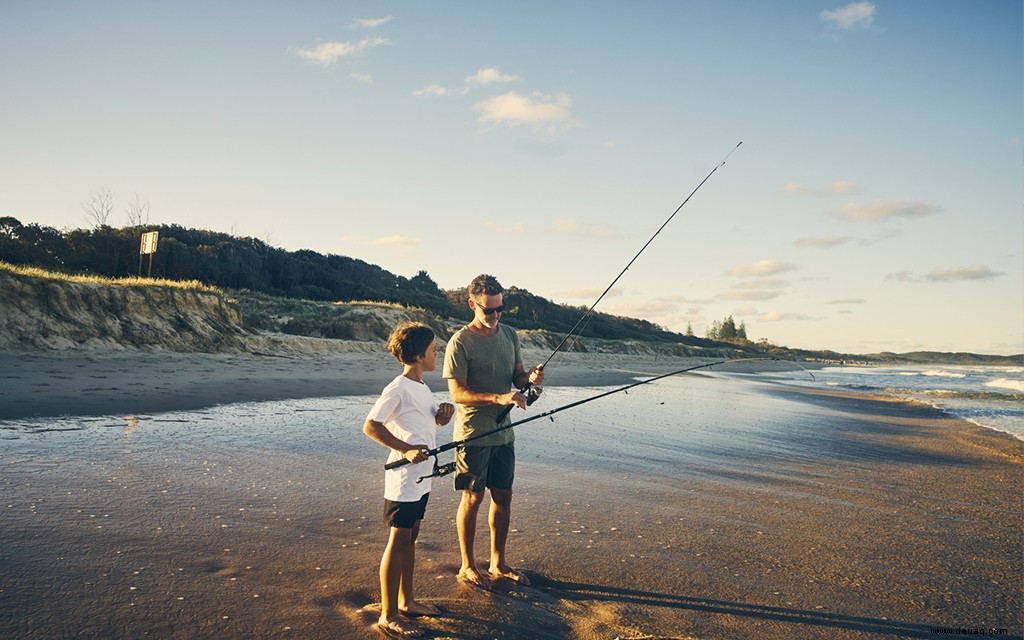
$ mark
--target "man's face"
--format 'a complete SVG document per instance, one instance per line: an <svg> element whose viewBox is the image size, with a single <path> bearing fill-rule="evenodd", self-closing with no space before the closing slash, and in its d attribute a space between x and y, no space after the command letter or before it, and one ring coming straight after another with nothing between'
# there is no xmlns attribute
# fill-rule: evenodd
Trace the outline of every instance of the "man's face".
<svg viewBox="0 0 1024 640"><path fill-rule="evenodd" d="M477 296L470 298L469 303L475 314L475 320L488 328L493 329L497 327L502 311L504 310L502 294L492 295L478 294Z"/></svg>

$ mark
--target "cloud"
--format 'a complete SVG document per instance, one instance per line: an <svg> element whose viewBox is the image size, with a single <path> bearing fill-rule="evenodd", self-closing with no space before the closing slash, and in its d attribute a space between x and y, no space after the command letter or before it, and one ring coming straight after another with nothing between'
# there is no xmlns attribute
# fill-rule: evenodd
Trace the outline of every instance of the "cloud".
<svg viewBox="0 0 1024 640"><path fill-rule="evenodd" d="M385 237L377 238L371 241L372 245L387 246L410 247L419 245L421 239L404 236L395 235Z"/></svg>
<svg viewBox="0 0 1024 640"><path fill-rule="evenodd" d="M511 234L516 235L522 235L525 231L525 226L521 223L515 223L510 225L506 225L491 221L489 221L483 224L489 230L498 233L507 235Z"/></svg>
<svg viewBox="0 0 1024 640"><path fill-rule="evenodd" d="M654 322L658 319L665 319L678 313L680 306L680 299L671 297L653 299L642 302L636 302L611 305L606 309L609 314L644 319Z"/></svg>
<svg viewBox="0 0 1024 640"><path fill-rule="evenodd" d="M465 83L471 85L505 84L520 81L521 77L503 74L499 69L493 68L479 68L475 74L465 78Z"/></svg>
<svg viewBox="0 0 1024 640"><path fill-rule="evenodd" d="M919 277L906 270L887 275L885 279L900 282L952 282L989 280L1005 275L1001 272L996 272L986 265L976 264L968 266L953 268L937 268L926 274Z"/></svg>
<svg viewBox="0 0 1024 640"><path fill-rule="evenodd" d="M784 293L780 290L764 290L745 288L733 288L720 293L715 297L721 300L746 301L767 300L776 298Z"/></svg>
<svg viewBox="0 0 1024 640"><path fill-rule="evenodd" d="M866 304L866 300L860 299L851 298L849 299L842 299L830 301L829 300L828 304Z"/></svg>
<svg viewBox="0 0 1024 640"><path fill-rule="evenodd" d="M837 181L821 187L811 187L793 183L785 185L782 190L784 194L795 196L819 196L842 195L856 195L861 192L860 188L854 183L845 181Z"/></svg>
<svg viewBox="0 0 1024 640"><path fill-rule="evenodd" d="M763 277L797 269L796 265L775 260L763 260L751 264L734 267L726 272L726 275L742 277Z"/></svg>
<svg viewBox="0 0 1024 640"><path fill-rule="evenodd" d="M827 22L832 26L839 29L848 30L866 29L872 25L876 10L875 4L868 2L855 2L834 10L825 10L820 13L821 19Z"/></svg>
<svg viewBox="0 0 1024 640"><path fill-rule="evenodd" d="M436 84L432 84L414 91L413 95L418 97L427 96L447 96L456 95L457 92L446 88Z"/></svg>
<svg viewBox="0 0 1024 640"><path fill-rule="evenodd" d="M880 200L867 203L849 203L829 212L830 216L844 220L857 222L868 221L884 221L900 217L921 217L931 215L941 210L939 207L925 203L915 202L904 200L891 200L885 201Z"/></svg>
<svg viewBox="0 0 1024 640"><path fill-rule="evenodd" d="M615 230L607 225L603 224L588 223L584 224L574 220L564 219L556 219L550 224L550 229L554 234L590 238L613 239L626 237L623 233Z"/></svg>
<svg viewBox="0 0 1024 640"><path fill-rule="evenodd" d="M571 99L567 94L561 93L553 97L535 93L530 96L523 96L513 91L478 102L473 108L480 113L479 121L484 123L503 124L510 126L528 125L537 128L554 128L571 126L576 122L571 110Z"/></svg>
<svg viewBox="0 0 1024 640"><path fill-rule="evenodd" d="M946 269L936 268L922 278L930 282L950 282L961 281L990 280L1004 274L996 272L987 266L978 264L968 266Z"/></svg>
<svg viewBox="0 0 1024 640"><path fill-rule="evenodd" d="M296 55L312 63L327 66L332 64L343 58L357 57L366 51L376 47L391 44L386 38L377 37L363 39L357 42L330 42L322 43L312 48L295 50Z"/></svg>
<svg viewBox="0 0 1024 640"><path fill-rule="evenodd" d="M916 279L910 271L899 271L887 275L886 278L887 281L892 280L900 282L914 282Z"/></svg>
<svg viewBox="0 0 1024 640"><path fill-rule="evenodd" d="M373 78L371 74L353 73L349 76L358 82L364 84L370 84L373 82Z"/></svg>
<svg viewBox="0 0 1024 640"><path fill-rule="evenodd" d="M812 248L827 249L842 245L850 241L849 237L828 236L826 237L814 237L800 238L794 241L794 245L801 248Z"/></svg>
<svg viewBox="0 0 1024 640"><path fill-rule="evenodd" d="M758 322L777 322L791 320L801 321L808 320L813 320L813 318L803 314L787 313L772 311L773 312L768 312L758 317Z"/></svg>
<svg viewBox="0 0 1024 640"><path fill-rule="evenodd" d="M384 25L394 20L394 16L389 15L381 18L361 19L354 20L350 27L357 28L355 27L362 28L373 29Z"/></svg>

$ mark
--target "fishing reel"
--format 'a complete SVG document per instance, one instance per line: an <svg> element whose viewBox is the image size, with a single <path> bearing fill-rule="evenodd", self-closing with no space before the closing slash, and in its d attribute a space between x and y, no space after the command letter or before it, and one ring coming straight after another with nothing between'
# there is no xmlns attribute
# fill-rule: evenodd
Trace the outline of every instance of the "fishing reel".
<svg viewBox="0 0 1024 640"><path fill-rule="evenodd" d="M435 454L434 459L433 473L421 477L416 480L417 485L423 481L423 480L434 477L442 477L453 473L456 469L456 464L454 461L440 466L437 456Z"/></svg>
<svg viewBox="0 0 1024 640"><path fill-rule="evenodd" d="M541 394L540 388L535 386L531 384L525 393L526 397L526 402L527 406L531 405L538 399Z"/></svg>

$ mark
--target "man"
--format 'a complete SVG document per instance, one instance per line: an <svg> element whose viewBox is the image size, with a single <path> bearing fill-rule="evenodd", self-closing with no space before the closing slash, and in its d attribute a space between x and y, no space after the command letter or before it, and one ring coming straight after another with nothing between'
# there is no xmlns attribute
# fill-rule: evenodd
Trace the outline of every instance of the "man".
<svg viewBox="0 0 1024 640"><path fill-rule="evenodd" d="M468 304L475 314L473 320L451 338L446 349L443 375L448 381L450 395L458 410L453 437L457 440L493 430L498 426L497 419L505 406L513 404L524 410L528 399L514 388L543 383L544 371L536 366L526 371L522 362L518 338L514 329L498 322L504 309L502 287L494 277L486 274L475 278L469 286ZM491 579L505 578L529 586L527 577L509 566L505 559L515 465L514 434L511 428L477 440L456 449L455 489L463 492L457 515L457 524L462 560L459 579L484 589L489 589ZM477 516L488 488L491 495L490 515L491 550L489 570L486 574L477 569L474 551ZM509 424L507 415L502 424Z"/></svg>

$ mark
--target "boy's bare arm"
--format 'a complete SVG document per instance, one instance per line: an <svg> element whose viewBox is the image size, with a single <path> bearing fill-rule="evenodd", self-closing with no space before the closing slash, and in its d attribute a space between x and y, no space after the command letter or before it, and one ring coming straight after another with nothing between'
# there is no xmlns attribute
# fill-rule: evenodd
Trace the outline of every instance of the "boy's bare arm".
<svg viewBox="0 0 1024 640"><path fill-rule="evenodd" d="M415 463L420 462L428 459L424 452L428 448L424 445L412 445L394 436L386 427L383 423L371 420L366 420L363 429L364 434L380 444L384 446L397 451L403 455L408 461Z"/></svg>

